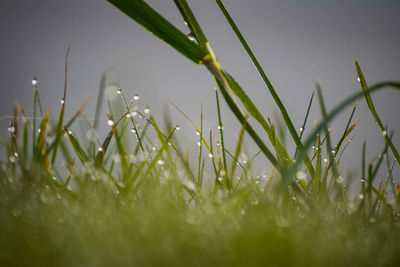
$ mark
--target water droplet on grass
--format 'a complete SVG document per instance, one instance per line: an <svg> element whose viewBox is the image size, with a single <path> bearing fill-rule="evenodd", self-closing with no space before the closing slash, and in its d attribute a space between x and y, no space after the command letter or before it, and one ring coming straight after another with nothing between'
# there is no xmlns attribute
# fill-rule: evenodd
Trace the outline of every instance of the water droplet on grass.
<svg viewBox="0 0 400 267"><path fill-rule="evenodd" d="M133 98L135 101L139 100L140 99L139 95L135 94Z"/></svg>
<svg viewBox="0 0 400 267"><path fill-rule="evenodd" d="M209 158L213 158L213 154L211 153L208 154Z"/></svg>
<svg viewBox="0 0 400 267"><path fill-rule="evenodd" d="M151 112L150 108L146 107L144 110L145 115L146 114L150 114Z"/></svg>
<svg viewBox="0 0 400 267"><path fill-rule="evenodd" d="M65 104L65 100L63 99L62 98L60 102L63 106Z"/></svg>
<svg viewBox="0 0 400 267"><path fill-rule="evenodd" d="M108 120L107 123L110 127L114 126L115 125L113 120Z"/></svg>
<svg viewBox="0 0 400 267"><path fill-rule="evenodd" d="M99 147L98 150L99 152L103 152L104 151L102 147Z"/></svg>
<svg viewBox="0 0 400 267"><path fill-rule="evenodd" d="M161 166L162 166L166 163L164 161L160 159L160 160L157 161L157 163Z"/></svg>
<svg viewBox="0 0 400 267"><path fill-rule="evenodd" d="M131 133L136 133L136 130L133 128L131 128Z"/></svg>
<svg viewBox="0 0 400 267"><path fill-rule="evenodd" d="M38 83L38 81L36 77L32 80L32 85L36 86Z"/></svg>

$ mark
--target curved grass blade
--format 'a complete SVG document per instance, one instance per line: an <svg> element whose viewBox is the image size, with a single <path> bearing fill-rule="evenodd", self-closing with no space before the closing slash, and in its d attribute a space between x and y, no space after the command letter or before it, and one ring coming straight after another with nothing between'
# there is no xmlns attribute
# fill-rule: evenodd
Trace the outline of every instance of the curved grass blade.
<svg viewBox="0 0 400 267"><path fill-rule="evenodd" d="M398 151L392 142L392 141L387 132L376 110L370 94L368 90L368 87L365 79L358 62L359 61L355 60L355 63L359 80L362 88L365 92L365 98L371 113L376 121L385 140L388 144L390 148L398 162L400 162L400 155Z"/></svg>
<svg viewBox="0 0 400 267"><path fill-rule="evenodd" d="M108 1L145 28L164 41L195 63L197 64L201 64L204 58L208 53L196 43L192 41L183 33L157 12L144 1L142 0L108 0Z"/></svg>

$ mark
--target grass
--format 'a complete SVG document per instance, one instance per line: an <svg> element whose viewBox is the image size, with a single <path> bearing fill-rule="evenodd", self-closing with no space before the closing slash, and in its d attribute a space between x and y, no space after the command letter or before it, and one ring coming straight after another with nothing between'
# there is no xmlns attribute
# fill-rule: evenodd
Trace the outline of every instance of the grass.
<svg viewBox="0 0 400 267"><path fill-rule="evenodd" d="M64 109L67 102L68 50L65 62L65 85L58 120L41 106L37 79L33 81L34 92L33 120L20 105L15 104L14 117L10 123L8 139L3 142L7 158L0 163L0 249L0 265L5 266L296 266L400 266L400 189L393 176L393 170L398 167L399 157L389 129L383 125L372 100L371 92L389 88L400 89L400 82L388 81L369 86L357 60L355 65L361 88L330 111L326 109L321 87L315 86L322 117L306 137L303 130L309 126L309 109L316 102L312 93L300 132L296 130L288 112L238 27L221 0L215 0L254 64L281 113L285 127L296 145L294 151L289 150L277 132L277 123L265 118L237 81L223 68L189 6L185 0L174 0L191 33L189 38L142 0L108 0L116 7L193 62L205 66L216 80L217 130L204 131L202 109L199 125L169 100L192 124L197 134L199 148L197 158L193 159L182 149L174 133L180 129L166 116L167 126L164 130L150 112L135 110L134 105L138 98L127 99L122 88L116 90L125 114L121 118L107 112L109 132L102 141L98 131L100 120L91 121L83 113L85 102L71 119L64 118ZM368 163L363 146L361 175L345 176L340 161L349 144L344 140L353 136L357 128L352 116L357 112L357 101L364 97L385 143L381 153ZM272 170L261 177L252 170L252 159L241 159L246 133L257 145L267 164L272 164ZM236 145L228 148L225 143L220 94L242 127ZM336 116L352 104L353 109L339 139L334 141L329 125ZM97 134L89 142L72 132L77 119L85 120L88 128ZM101 116L100 106L104 96L100 91L94 118ZM126 138L135 140L130 147L123 142ZM108 110L114 110L115 103L108 102ZM377 180L378 173L385 173L384 179Z"/></svg>

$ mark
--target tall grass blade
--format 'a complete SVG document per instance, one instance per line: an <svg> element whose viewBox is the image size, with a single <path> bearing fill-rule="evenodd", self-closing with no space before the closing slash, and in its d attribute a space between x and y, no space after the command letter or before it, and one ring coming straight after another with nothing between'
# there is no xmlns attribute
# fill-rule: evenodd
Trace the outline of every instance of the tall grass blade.
<svg viewBox="0 0 400 267"><path fill-rule="evenodd" d="M364 76L357 60L355 60L355 63L358 75L362 89L365 91L365 98L371 113L379 127L382 134L385 140L388 144L390 148L398 162L400 162L400 155L398 151L392 142L391 138L389 136L387 131L383 125L383 124L376 110L369 91L368 92L368 87Z"/></svg>
<svg viewBox="0 0 400 267"><path fill-rule="evenodd" d="M227 10L221 0L216 0L216 2L232 28L251 59L256 68L264 81L275 102L280 110L283 118L295 143L297 147L301 150L303 149L303 145L292 122L288 113L286 109L271 83L265 73L254 54L249 46L238 28ZM304 162L310 174L313 175L314 171L310 159L306 155L304 158Z"/></svg>

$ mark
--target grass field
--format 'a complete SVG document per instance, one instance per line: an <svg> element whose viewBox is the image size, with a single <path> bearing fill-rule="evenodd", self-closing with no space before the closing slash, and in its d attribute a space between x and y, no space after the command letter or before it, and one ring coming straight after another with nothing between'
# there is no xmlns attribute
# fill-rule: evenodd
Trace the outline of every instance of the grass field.
<svg viewBox="0 0 400 267"><path fill-rule="evenodd" d="M393 133L382 122L375 108L371 93L379 90L400 89L400 82L390 80L369 86L356 59L355 66L360 84L360 91L347 97L330 111L326 110L322 90L318 84L310 100L301 129L296 129L286 108L222 1L215 1L254 64L282 116L282 125L265 117L234 78L223 68L189 6L185 0L174 0L191 34L185 35L142 0L108 0L112 4L194 63L207 68L216 81L215 99L218 111L215 117L216 130L203 130L203 116L198 123L190 120L196 133L192 139L198 143L198 154L191 158L175 136L180 127L167 119L166 128L146 109L142 111L135 108L138 97L127 99L123 88L115 88L114 92L123 104L117 107L108 101L108 133L103 139L100 133L99 108L92 121L83 114L85 102L72 118L65 117L69 49L65 63L65 88L58 115L54 116L40 104L38 80L33 80L33 111L28 113L16 103L7 140L3 140L5 159L0 164L0 266L400 266L400 189L392 172L398 167L400 156L392 140ZM345 176L340 162L357 127L352 118L357 111L357 101L365 101L386 144L371 162L366 160L364 145L360 175ZM220 107L223 100L242 126L234 147L225 146L224 135L233 134L225 132ZM263 176L255 173L252 163L253 159L243 157L245 135L255 144L271 171ZM332 136L330 123L349 106L353 108L337 140ZM319 105L323 119L312 127L308 111L312 105ZM74 126L78 120L84 120L93 134L87 137L76 134ZM295 145L294 151L290 150L277 132L278 126L284 128ZM123 110L121 116L115 117L114 109ZM97 103L102 104L104 96L100 92ZM307 136L303 135L305 128L310 129Z"/></svg>

